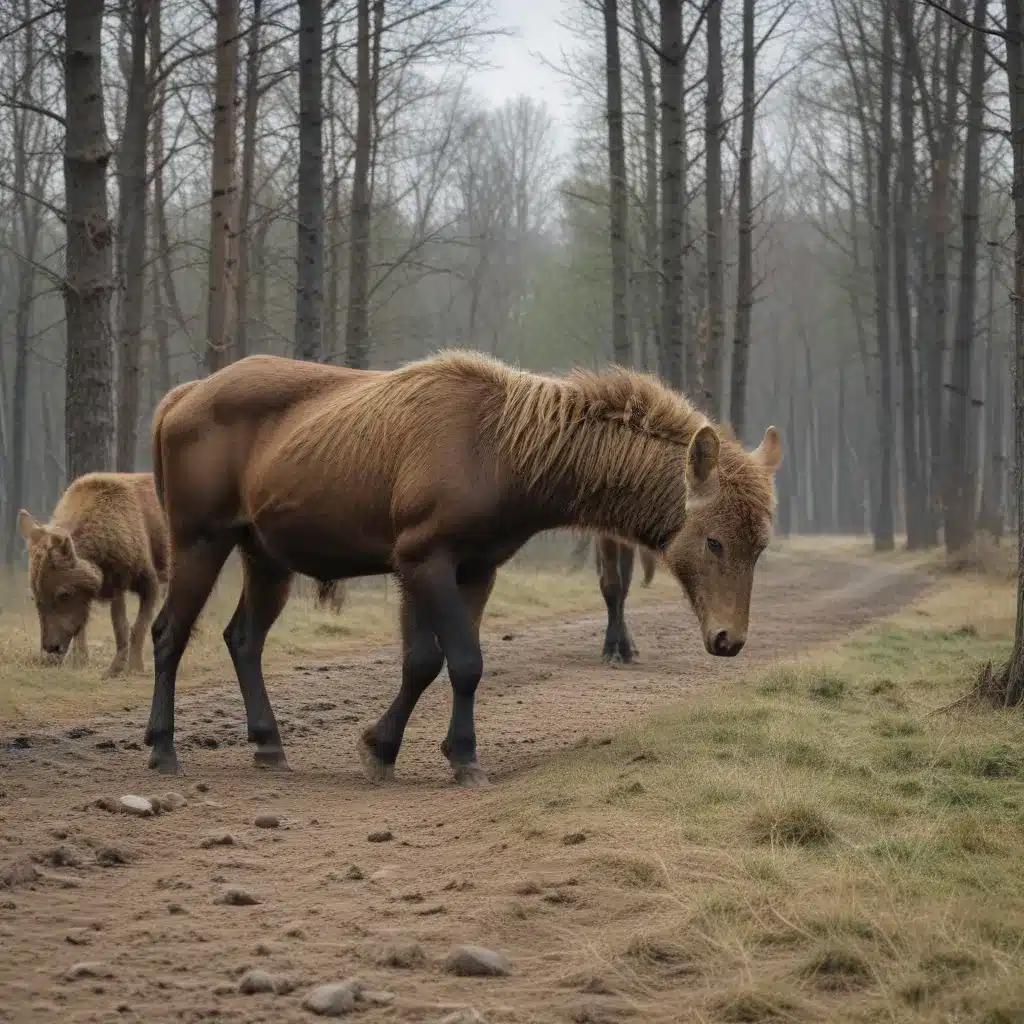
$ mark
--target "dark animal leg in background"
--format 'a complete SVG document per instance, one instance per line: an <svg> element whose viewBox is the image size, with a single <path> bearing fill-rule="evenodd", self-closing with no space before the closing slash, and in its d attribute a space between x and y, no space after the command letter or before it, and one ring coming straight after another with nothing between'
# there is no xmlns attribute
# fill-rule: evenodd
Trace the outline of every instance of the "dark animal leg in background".
<svg viewBox="0 0 1024 1024"><path fill-rule="evenodd" d="M267 635L287 602L292 574L260 555L243 551L242 558L244 571L243 590L237 607L223 635L234 665L247 714L248 740L257 744L254 759L257 766L289 770L278 726L265 686L262 670L262 655Z"/></svg>
<svg viewBox="0 0 1024 1024"><path fill-rule="evenodd" d="M151 714L143 741L153 748L148 765L164 774L177 774L180 770L174 744L174 709L176 674L181 659L188 644L192 629L234 544L231 538L220 537L210 540L201 540L173 551L170 583L165 601L152 627L155 678Z"/></svg>
<svg viewBox="0 0 1024 1024"><path fill-rule="evenodd" d="M636 652L624 618L624 603L630 587L635 557L635 550L632 545L621 543L613 538L601 537L598 541L598 567L601 591L608 611L608 621L602 657L606 661L619 660L628 664Z"/></svg>
<svg viewBox="0 0 1024 1024"><path fill-rule="evenodd" d="M367 729L361 736L358 747L366 776L370 782L386 781L391 778L408 721L420 697L439 674L444 664L444 656L432 629L422 614L417 615L415 604L408 593L403 592L400 615L403 650L402 679L400 690L390 706L374 726Z"/></svg>

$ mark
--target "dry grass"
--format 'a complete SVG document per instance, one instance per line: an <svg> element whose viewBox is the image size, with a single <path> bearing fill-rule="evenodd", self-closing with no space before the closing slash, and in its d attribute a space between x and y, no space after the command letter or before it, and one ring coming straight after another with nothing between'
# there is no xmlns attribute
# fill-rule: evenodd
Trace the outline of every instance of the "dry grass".
<svg viewBox="0 0 1024 1024"><path fill-rule="evenodd" d="M640 723L610 744L574 752L516 781L501 803L497 826L511 856L535 864L540 857L578 879L578 903L592 909L575 940L576 959L561 982L584 993L617 992L643 1020L756 1021L1021 1021L1024 1007L1024 715L1010 713L928 714L962 690L984 660L1005 656L1012 628L1013 590L969 573L947 583L886 623L858 634L826 658L780 664L763 676L727 686L687 706ZM571 828L587 835L587 843L567 849L553 839ZM660 994L670 991L675 1002L668 1018Z"/></svg>
<svg viewBox="0 0 1024 1024"><path fill-rule="evenodd" d="M96 606L89 625L90 665L82 669L43 667L38 660L38 622L29 597L25 575L0 576L0 719L8 726L24 724L59 724L87 714L150 698L152 653L149 643L145 647L146 675L109 681L99 678L113 656L113 636L107 607ZM268 674L289 670L303 661L330 661L355 649L397 642L398 591L394 580L350 581L347 601L341 615L315 608L312 581L300 579L284 612L268 638L265 660ZM572 611L573 617L605 612L592 564L572 574L557 560L551 569L520 564L506 567L500 574L484 619L484 630L503 632ZM234 559L228 564L200 620L180 670L179 688L185 690L233 673L221 635L238 599L240 574ZM678 588L666 572L660 570L650 588L632 587L630 607L679 599ZM128 597L129 617L134 618L137 606L134 597Z"/></svg>

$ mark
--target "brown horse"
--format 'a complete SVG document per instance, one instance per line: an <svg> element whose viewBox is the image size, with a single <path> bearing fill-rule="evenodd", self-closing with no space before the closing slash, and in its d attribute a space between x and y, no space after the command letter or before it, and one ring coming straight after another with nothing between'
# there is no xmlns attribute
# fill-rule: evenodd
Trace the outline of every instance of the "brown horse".
<svg viewBox="0 0 1024 1024"><path fill-rule="evenodd" d="M287 768L279 730L265 689L261 661L264 639L287 599L291 575L298 572L324 581L395 572L401 581L402 683L393 704L359 741L365 772L376 781L391 775L411 712L446 660L454 694L449 729L441 747L461 785L486 783L476 755L474 701L483 666L478 627L498 569L538 531L575 526L616 535L661 553L696 611L706 649L714 655L735 656L745 644L755 563L769 541L774 504L773 476L782 455L774 427L752 453L726 438L683 399L652 378L621 368L555 378L520 372L474 353L446 353L390 371L360 371L255 355L167 393L154 415L153 466L172 541L171 578L166 600L153 626L155 686L145 742L153 747L149 765L165 773L179 770L173 738L175 674L193 627L229 554L237 545L245 568L242 595L224 636L238 676L257 764Z"/></svg>
<svg viewBox="0 0 1024 1024"><path fill-rule="evenodd" d="M595 544L595 560L600 589L606 604L608 618L602 655L606 662L617 660L628 664L638 652L625 620L624 607L631 585L636 553L636 545L625 542L609 534L598 534ZM641 547L639 551L643 572L642 586L649 587L656 571L657 555L648 549ZM574 569L580 568L591 541L590 534L584 534L573 548L572 561Z"/></svg>

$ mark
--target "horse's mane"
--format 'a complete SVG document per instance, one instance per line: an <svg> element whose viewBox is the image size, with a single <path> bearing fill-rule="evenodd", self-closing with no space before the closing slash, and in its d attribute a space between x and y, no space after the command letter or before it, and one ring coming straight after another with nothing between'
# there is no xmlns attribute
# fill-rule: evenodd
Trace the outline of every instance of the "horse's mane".
<svg viewBox="0 0 1024 1024"><path fill-rule="evenodd" d="M769 510L775 505L771 477L757 468L729 428L712 422L686 399L649 374L614 365L598 372L578 368L561 377L521 371L479 353L447 350L403 369L428 367L468 383L486 381L497 399L482 411L482 426L530 488L540 487L545 480L556 486L562 472L570 470L578 480L595 488L649 493L658 480L665 479L668 466L682 474L686 450L698 430L709 423L720 438L719 464L722 484L738 498ZM682 479L667 481L673 493ZM578 429L586 424L598 429ZM664 510L671 515L683 510Z"/></svg>

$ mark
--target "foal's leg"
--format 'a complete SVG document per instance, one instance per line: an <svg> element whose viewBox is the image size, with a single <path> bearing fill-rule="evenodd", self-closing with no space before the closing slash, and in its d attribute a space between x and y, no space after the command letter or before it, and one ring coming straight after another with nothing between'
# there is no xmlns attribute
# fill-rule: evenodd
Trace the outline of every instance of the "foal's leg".
<svg viewBox="0 0 1024 1024"><path fill-rule="evenodd" d="M440 642L447 664L453 691L453 704L450 725L442 750L455 771L455 781L464 786L486 785L486 776L477 764L474 719L475 692L482 674L482 657L476 625L460 591L452 558L445 552L435 552L420 561L398 565L404 584L417 607L417 614L422 613Z"/></svg>
<svg viewBox="0 0 1024 1024"><path fill-rule="evenodd" d="M393 777L394 768L407 724L420 697L439 674L444 663L444 657L434 633L422 612L418 614L413 598L403 589L401 604L400 620L403 649L402 680L400 689L392 703L376 724L365 730L359 740L358 749L365 776L372 782L385 781Z"/></svg>
<svg viewBox="0 0 1024 1024"><path fill-rule="evenodd" d="M155 574L144 576L136 585L136 592L140 602L136 619L131 629L128 647L128 673L144 673L143 648L146 637L149 633L153 619L159 592L159 583Z"/></svg>
<svg viewBox="0 0 1024 1024"><path fill-rule="evenodd" d="M111 599L110 606L111 619L115 638L115 654L109 667L104 674L104 678L113 678L123 673L128 662L129 631L124 590L115 593Z"/></svg>
<svg viewBox="0 0 1024 1024"><path fill-rule="evenodd" d="M260 555L243 552L242 557L244 572L243 591L235 611L223 635L234 665L247 714L248 740L257 744L254 759L256 766L288 771L289 767L281 739L278 725L266 691L262 670L262 655L267 635L287 602L292 574Z"/></svg>
<svg viewBox="0 0 1024 1024"><path fill-rule="evenodd" d="M79 631L74 638L71 644L68 661L69 667L76 668L81 668L87 666L88 660L87 622Z"/></svg>
<svg viewBox="0 0 1024 1024"><path fill-rule="evenodd" d="M230 537L218 536L211 539L196 540L173 550L170 581L164 603L152 626L155 683L150 717L143 741L153 747L148 766L164 774L178 774L180 770L174 744L174 705L176 672L189 641L192 629L234 544Z"/></svg>
<svg viewBox="0 0 1024 1024"><path fill-rule="evenodd" d="M624 544L613 538L601 537L599 541L599 568L601 592L606 604L608 620L602 657L607 663L616 660L629 664L635 651L624 618L624 603L630 587L635 553L632 545Z"/></svg>

